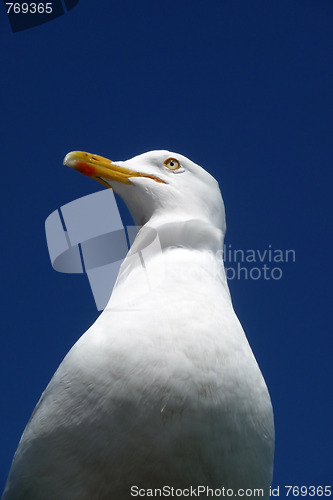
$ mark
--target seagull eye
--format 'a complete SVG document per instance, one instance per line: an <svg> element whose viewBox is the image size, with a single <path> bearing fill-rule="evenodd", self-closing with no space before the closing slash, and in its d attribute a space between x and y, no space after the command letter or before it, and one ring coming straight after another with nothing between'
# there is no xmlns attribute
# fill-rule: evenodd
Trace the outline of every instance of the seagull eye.
<svg viewBox="0 0 333 500"><path fill-rule="evenodd" d="M170 170L176 170L180 168L181 166L178 160L174 158L168 158L164 163L165 167L166 167Z"/></svg>

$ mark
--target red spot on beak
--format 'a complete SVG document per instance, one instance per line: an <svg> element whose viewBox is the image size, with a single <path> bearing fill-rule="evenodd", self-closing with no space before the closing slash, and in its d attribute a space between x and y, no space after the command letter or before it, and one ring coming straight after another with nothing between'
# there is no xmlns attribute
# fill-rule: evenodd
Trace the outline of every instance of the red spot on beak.
<svg viewBox="0 0 333 500"><path fill-rule="evenodd" d="M74 168L81 173L89 177L94 177L96 174L96 170L94 166L87 163L81 161L77 161L75 164Z"/></svg>

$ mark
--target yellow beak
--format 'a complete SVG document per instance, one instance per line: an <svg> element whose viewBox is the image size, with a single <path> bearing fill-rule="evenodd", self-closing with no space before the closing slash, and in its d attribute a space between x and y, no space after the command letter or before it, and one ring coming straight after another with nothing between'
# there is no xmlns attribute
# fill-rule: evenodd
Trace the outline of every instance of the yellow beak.
<svg viewBox="0 0 333 500"><path fill-rule="evenodd" d="M108 188L112 188L112 186L103 179L108 179L127 184L132 184L130 177L143 177L150 178L157 182L164 183L162 180L152 175L142 173L116 165L110 160L101 156L79 151L74 151L69 153L68 153L64 159L63 164L72 168L87 176L96 180Z"/></svg>

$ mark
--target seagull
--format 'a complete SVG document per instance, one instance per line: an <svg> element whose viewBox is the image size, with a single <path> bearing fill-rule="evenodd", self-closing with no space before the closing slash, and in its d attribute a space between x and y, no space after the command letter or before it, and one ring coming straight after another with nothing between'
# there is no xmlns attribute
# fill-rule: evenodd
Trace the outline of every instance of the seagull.
<svg viewBox="0 0 333 500"><path fill-rule="evenodd" d="M261 490L258 496L268 499L273 470L274 430L272 405L264 379L233 307L223 266L222 249L226 227L224 206L218 183L207 171L181 154L162 150L141 154L126 161L114 162L98 155L74 150L65 157L64 164L112 189L124 200L136 224L141 227L127 256L122 263L111 297L104 311L68 352L41 397L20 440L3 494L3 500L125 500L137 496L183 496L219 497L223 488L227 495L244 495L247 490Z"/></svg>

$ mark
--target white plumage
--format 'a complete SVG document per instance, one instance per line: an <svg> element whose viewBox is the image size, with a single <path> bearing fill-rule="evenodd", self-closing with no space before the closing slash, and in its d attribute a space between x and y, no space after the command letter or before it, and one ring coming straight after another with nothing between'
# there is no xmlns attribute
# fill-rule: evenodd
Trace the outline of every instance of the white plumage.
<svg viewBox="0 0 333 500"><path fill-rule="evenodd" d="M68 154L64 163L108 185L124 199L136 223L143 226L120 270L117 282L107 308L67 354L42 396L24 432L14 458L2 500L62 500L131 499L131 486L154 489L169 485L179 489L202 485L217 488L263 488L267 498L272 476L274 437L272 406L264 380L232 306L221 257L225 226L224 208L218 184L212 176L184 156L166 151L153 151L124 162L111 162L99 156L76 152ZM147 286L147 268L138 265L137 255L143 255L153 281Z"/></svg>

